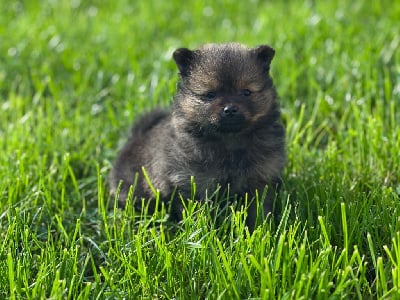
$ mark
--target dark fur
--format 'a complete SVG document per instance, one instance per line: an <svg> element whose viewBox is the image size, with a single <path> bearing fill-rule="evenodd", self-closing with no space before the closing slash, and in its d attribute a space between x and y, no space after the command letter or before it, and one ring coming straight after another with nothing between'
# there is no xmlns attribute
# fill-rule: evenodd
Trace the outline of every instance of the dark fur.
<svg viewBox="0 0 400 300"><path fill-rule="evenodd" d="M117 157L110 180L113 193L121 180L120 202L123 206L136 173L140 174L133 196L149 199L154 197L141 171L142 165L146 169L155 188L159 189L163 200L168 201L176 189L185 199L191 196L190 179L193 175L197 188L197 199L204 199L207 190L212 193L219 183L224 189L229 185L231 194L254 196L256 189L261 193L268 184L268 196L263 205L265 213L270 211L276 185L280 180L286 159L285 152L285 129L279 122L280 114L275 88L269 75L270 64L275 50L265 45L251 49L236 43L229 44L209 44L193 51L184 48L176 50L173 55L180 72L180 81L171 111L153 111L140 120L134 127L130 138ZM182 208L180 199L177 195L172 201L172 211L177 219ZM249 207L248 226L254 226L256 211L255 204Z"/></svg>

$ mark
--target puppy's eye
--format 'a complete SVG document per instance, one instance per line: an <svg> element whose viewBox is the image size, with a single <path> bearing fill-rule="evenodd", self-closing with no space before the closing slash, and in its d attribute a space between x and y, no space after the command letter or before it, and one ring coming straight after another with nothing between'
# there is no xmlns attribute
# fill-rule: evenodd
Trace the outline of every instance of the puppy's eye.
<svg viewBox="0 0 400 300"><path fill-rule="evenodd" d="M248 89L244 89L243 91L242 89L242 94L245 96L249 96L253 93Z"/></svg>
<svg viewBox="0 0 400 300"><path fill-rule="evenodd" d="M211 100L215 99L216 96L216 92L210 91L208 92L204 95L207 100Z"/></svg>

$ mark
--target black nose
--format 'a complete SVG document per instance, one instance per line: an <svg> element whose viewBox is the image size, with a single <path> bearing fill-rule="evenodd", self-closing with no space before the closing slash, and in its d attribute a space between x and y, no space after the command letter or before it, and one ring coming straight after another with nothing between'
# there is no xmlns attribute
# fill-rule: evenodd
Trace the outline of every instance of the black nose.
<svg viewBox="0 0 400 300"><path fill-rule="evenodd" d="M236 106L232 105L228 105L223 108L223 116L233 116L237 114L238 112L238 108Z"/></svg>

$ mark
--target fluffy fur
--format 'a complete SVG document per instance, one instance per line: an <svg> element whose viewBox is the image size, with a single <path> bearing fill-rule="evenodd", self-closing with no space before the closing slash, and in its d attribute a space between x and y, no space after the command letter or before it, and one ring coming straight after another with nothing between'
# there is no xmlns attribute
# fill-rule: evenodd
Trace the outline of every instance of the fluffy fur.
<svg viewBox="0 0 400 300"><path fill-rule="evenodd" d="M165 201L172 201L172 215L178 219L182 208L179 193L186 199L191 195L190 179L193 175L197 188L196 199L203 200L207 190L212 193L220 184L223 189L229 187L231 194L254 196L256 189L261 193L268 184L268 197L262 205L265 213L270 211L276 185L280 182L286 159L285 152L285 129L280 123L280 113L277 97L269 71L275 52L272 48L266 45L250 48L234 43L227 44L207 44L193 51L185 48L178 49L172 54L180 72L180 79L172 107L169 111L156 110L147 114L134 125L131 136L117 157L110 179L113 193L121 182L119 202L124 206L130 186L134 183L135 174L139 174L134 193L134 197L149 199L154 197L142 173L142 166L145 168L155 188L160 190L161 198ZM256 204L249 206L248 225L253 228L256 216ZM176 190L175 197L171 198Z"/></svg>

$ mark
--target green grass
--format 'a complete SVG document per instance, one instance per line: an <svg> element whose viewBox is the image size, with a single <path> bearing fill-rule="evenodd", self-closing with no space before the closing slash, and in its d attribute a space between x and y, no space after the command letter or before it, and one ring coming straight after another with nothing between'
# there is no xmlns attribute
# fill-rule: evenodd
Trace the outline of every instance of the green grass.
<svg viewBox="0 0 400 300"><path fill-rule="evenodd" d="M400 297L400 41L400 4L395 1L216 1L205 4L201 1L180 2L176 1L4 1L0 2L0 195L0 299L114 299L157 298L204 299L350 299L392 299ZM271 71L279 93L286 128L289 159L284 178L284 187L276 202L275 211L279 218L268 218L252 235L244 227L245 209L219 211L207 204L190 203L185 220L179 225L168 223L162 211L152 216L134 211L129 204L125 210L106 208L109 201L107 177L118 149L126 139L132 121L142 113L158 105L167 106L173 96L177 79L177 70L171 58L172 51L180 46L193 47L210 42L238 41L251 46L269 42L277 51ZM227 217L222 225L220 214Z"/></svg>

